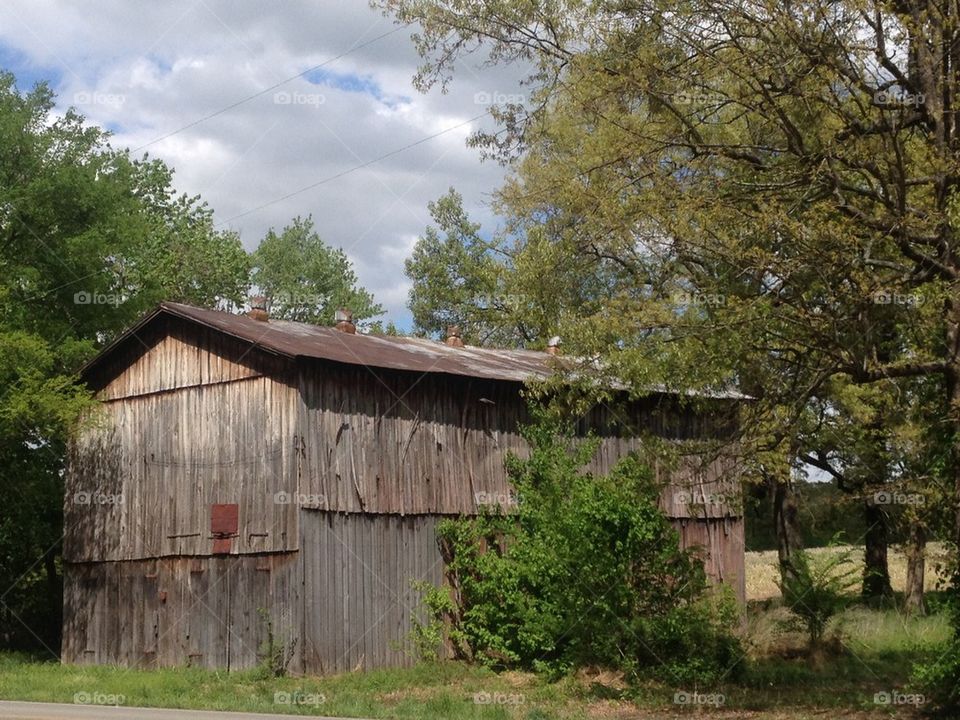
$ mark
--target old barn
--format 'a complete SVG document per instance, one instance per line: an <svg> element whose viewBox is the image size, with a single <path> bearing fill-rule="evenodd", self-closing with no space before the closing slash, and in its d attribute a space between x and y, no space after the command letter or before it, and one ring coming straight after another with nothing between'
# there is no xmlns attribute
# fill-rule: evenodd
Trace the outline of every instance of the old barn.
<svg viewBox="0 0 960 720"><path fill-rule="evenodd" d="M507 451L524 452L517 426L527 417L521 391L525 382L549 375L558 359L550 353L483 349L420 339L356 334L349 320L329 328L268 319L262 311L240 316L165 302L101 353L84 371L84 379L98 394L104 411L78 433L71 449L66 498L65 595L62 657L66 663L251 668L270 647L283 647L291 671L321 673L408 663L402 648L419 601L412 579L442 583L444 568L433 532L443 516L475 513L483 503L509 502L510 490L503 463ZM737 503L721 497L737 479L728 455L673 473L662 501L685 546L702 546L708 573L743 596L743 519ZM630 405L630 431L598 407L584 423L603 436L591 468L600 473L640 443L644 433L677 441L730 431L732 396L714 397L715 412L694 414L674 395L656 391Z"/></svg>

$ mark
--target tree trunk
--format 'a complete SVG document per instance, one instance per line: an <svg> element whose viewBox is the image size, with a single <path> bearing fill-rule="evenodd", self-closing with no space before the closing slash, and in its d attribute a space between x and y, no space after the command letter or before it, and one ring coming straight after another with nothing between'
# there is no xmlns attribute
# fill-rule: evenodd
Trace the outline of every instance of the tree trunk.
<svg viewBox="0 0 960 720"><path fill-rule="evenodd" d="M802 538L799 527L798 510L796 499L789 476L782 478L774 476L768 476L768 481L772 486L774 522L776 531L779 567L782 582L795 578L795 567L793 563L794 554L802 548Z"/></svg>
<svg viewBox="0 0 960 720"><path fill-rule="evenodd" d="M906 546L907 567L906 574L905 601L905 608L908 613L915 614L926 614L924 595L925 560L926 533L925 527L915 518L910 524L908 540Z"/></svg>
<svg viewBox="0 0 960 720"><path fill-rule="evenodd" d="M867 528L865 539L862 597L866 600L879 604L891 600L893 595L889 574L887 557L888 543L888 523L883 508L868 498L865 504L865 516Z"/></svg>

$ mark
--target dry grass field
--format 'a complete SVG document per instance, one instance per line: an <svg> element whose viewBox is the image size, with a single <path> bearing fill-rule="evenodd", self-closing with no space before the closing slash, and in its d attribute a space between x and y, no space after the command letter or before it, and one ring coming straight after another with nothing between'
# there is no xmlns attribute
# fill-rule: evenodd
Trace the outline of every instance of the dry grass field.
<svg viewBox="0 0 960 720"><path fill-rule="evenodd" d="M746 587L748 600L763 600L779 596L777 561L777 551L746 552ZM925 585L928 590L936 590L939 579L938 569L942 567L946 549L939 543L930 543L927 548L927 559ZM891 547L888 558L892 586L896 592L902 592L905 584L906 570L906 560L902 551L898 548ZM811 549L811 554L835 553L851 550L850 546L835 546L837 547ZM851 559L862 569L863 555L863 547L857 547L852 549Z"/></svg>

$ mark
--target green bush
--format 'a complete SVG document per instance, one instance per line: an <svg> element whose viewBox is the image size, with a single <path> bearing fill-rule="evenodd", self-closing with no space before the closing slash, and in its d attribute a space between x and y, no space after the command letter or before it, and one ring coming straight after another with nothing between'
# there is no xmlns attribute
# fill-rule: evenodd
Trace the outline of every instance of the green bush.
<svg viewBox="0 0 960 720"><path fill-rule="evenodd" d="M960 716L960 638L954 637L948 645L935 650L933 661L915 665L913 669L912 682L924 695L929 703L929 709L939 711L954 717Z"/></svg>
<svg viewBox="0 0 960 720"><path fill-rule="evenodd" d="M648 470L636 457L623 460L607 477L596 477L579 471L596 448L592 443L573 444L547 425L527 430L532 449L530 460L509 460L510 481L518 493L517 507L506 514L497 510L472 518L444 521L437 530L447 564L450 604L431 602L435 613L441 613L458 656L493 666L530 668L555 674L577 667L596 664L683 682L718 678L738 667L739 646L729 630L738 615L732 597L709 592L701 561L691 552L679 551L677 534L658 506L660 490Z"/></svg>

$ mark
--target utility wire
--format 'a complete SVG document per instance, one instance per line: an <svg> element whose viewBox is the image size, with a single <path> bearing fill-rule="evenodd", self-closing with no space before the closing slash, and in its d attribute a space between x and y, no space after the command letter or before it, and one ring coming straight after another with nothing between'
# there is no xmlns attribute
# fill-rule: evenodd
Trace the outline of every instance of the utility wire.
<svg viewBox="0 0 960 720"><path fill-rule="evenodd" d="M216 223L216 226L220 226L264 209L307 191L342 177L393 156L472 123L488 115L488 110L467 120L430 135L426 136L406 145L328 177L300 188L280 197Z"/></svg>
<svg viewBox="0 0 960 720"><path fill-rule="evenodd" d="M135 153L159 142L212 119L250 101L271 92L296 79L304 76L384 38L408 27L408 25L402 25L373 38L319 64L302 71L256 93L239 100L229 105L204 116L135 148L130 152Z"/></svg>

